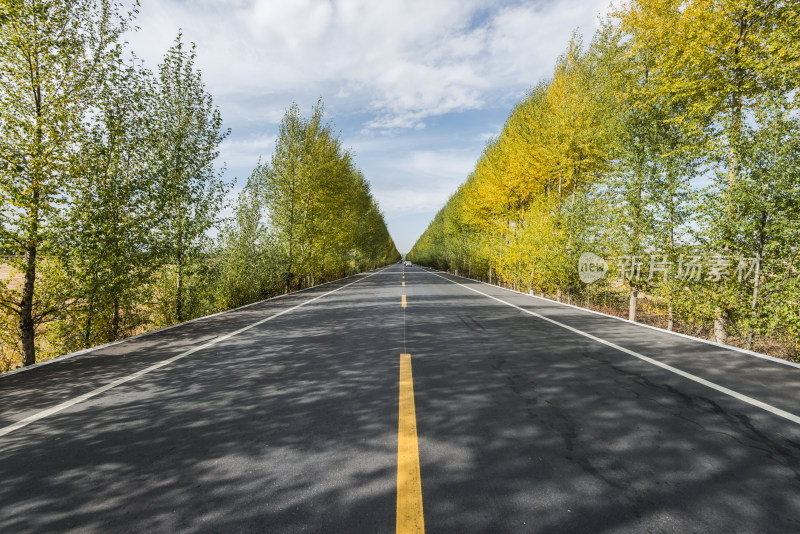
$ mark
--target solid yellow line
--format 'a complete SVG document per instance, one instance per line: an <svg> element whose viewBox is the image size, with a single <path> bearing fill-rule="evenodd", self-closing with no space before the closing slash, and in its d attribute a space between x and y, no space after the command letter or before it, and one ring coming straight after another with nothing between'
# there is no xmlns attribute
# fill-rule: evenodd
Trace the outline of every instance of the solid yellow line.
<svg viewBox="0 0 800 534"><path fill-rule="evenodd" d="M412 371L410 354L401 354L400 367L399 403L398 452L397 485L397 500L396 533L424 533L424 526L419 458L416 423Z"/></svg>
<svg viewBox="0 0 800 534"><path fill-rule="evenodd" d="M406 295L402 295L401 305L403 308L407 307Z"/></svg>

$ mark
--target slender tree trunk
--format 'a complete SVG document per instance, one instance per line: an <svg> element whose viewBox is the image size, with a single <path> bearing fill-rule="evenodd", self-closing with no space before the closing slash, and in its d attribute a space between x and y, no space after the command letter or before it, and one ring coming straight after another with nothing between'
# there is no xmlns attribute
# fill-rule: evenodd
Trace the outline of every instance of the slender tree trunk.
<svg viewBox="0 0 800 534"><path fill-rule="evenodd" d="M120 317L120 307L119 298L115 297L113 300L113 311L112 315L111 328L108 337L107 341L110 342L115 341L118 337Z"/></svg>
<svg viewBox="0 0 800 534"><path fill-rule="evenodd" d="M761 258L763 254L764 244L766 240L766 228L767 216L766 212L762 212L759 231L759 241L755 274L754 283L753 295L751 303L751 318L754 323L756 321L758 308L758 300L760 284L760 268ZM748 333L746 346L748 350L752 350L754 337L753 331L751 326Z"/></svg>
<svg viewBox="0 0 800 534"><path fill-rule="evenodd" d="M744 70L740 65L740 56L747 30L747 24L744 18L740 17L739 22L739 35L734 52L735 71L737 88L731 95L730 124L728 132L727 175L728 182L726 216L724 224L724 249L729 250L732 242L738 215L732 198L735 189L738 185L740 170L739 142L741 134L743 111L743 100L742 89L744 77ZM718 343L727 344L729 312L724 306L719 306L714 322L714 340Z"/></svg>
<svg viewBox="0 0 800 534"><path fill-rule="evenodd" d="M629 297L629 320L635 322L637 316L638 294L638 290L635 286L631 290Z"/></svg>
<svg viewBox="0 0 800 534"><path fill-rule="evenodd" d="M93 275L94 283L89 296L85 322L84 325L83 335L84 347L88 347L90 343L94 311L95 311L95 299L97 283L96 278L96 273Z"/></svg>
<svg viewBox="0 0 800 534"><path fill-rule="evenodd" d="M753 295L751 305L751 316L754 321L757 316L757 308L759 292L760 278L760 254L759 254L756 266ZM751 327L748 333L746 349L752 350L753 348L754 335Z"/></svg>
<svg viewBox="0 0 800 534"><path fill-rule="evenodd" d="M183 321L183 300L182 296L183 290L183 259L182 251L178 250L177 261L177 282L175 306L176 314L176 321L179 323Z"/></svg>
<svg viewBox="0 0 800 534"><path fill-rule="evenodd" d="M668 243L669 247L670 261L674 260L673 256L675 249L675 208L674 193L670 198L669 225L669 241ZM669 303L668 304L668 317L667 330L673 331L674 327L674 312L673 308L674 292L674 286L671 282L667 287ZM674 183L674 176L670 176L670 183ZM665 283L667 280L665 277Z"/></svg>
<svg viewBox="0 0 800 534"><path fill-rule="evenodd" d="M717 310L717 315L715 318L713 328L714 341L721 344L727 344L727 320L726 311L721 308Z"/></svg>
<svg viewBox="0 0 800 534"><path fill-rule="evenodd" d="M33 308L34 288L36 273L36 264L37 250L35 246L30 246L27 252L27 261L25 273L25 279L20 306L20 321L19 325L23 351L23 366L33 365L36 361L35 346L35 327L32 310Z"/></svg>
<svg viewBox="0 0 800 534"><path fill-rule="evenodd" d="M32 225L28 236L29 242L26 253L27 257L25 272L25 279L21 298L19 314L20 320L19 326L23 352L23 366L33 365L36 361L35 338L35 325L33 317L33 303L36 274L37 254L37 242L39 226L39 211L41 168L42 141L43 137L41 125L42 117L42 108L41 87L37 85L34 91L34 102L36 110L37 125L34 144L36 151L34 166L34 174L31 185L32 202L31 219Z"/></svg>

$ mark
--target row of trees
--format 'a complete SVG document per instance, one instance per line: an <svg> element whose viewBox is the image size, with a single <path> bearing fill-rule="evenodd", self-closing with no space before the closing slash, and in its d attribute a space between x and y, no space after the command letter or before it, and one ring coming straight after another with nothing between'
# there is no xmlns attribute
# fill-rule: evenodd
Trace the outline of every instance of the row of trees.
<svg viewBox="0 0 800 534"><path fill-rule="evenodd" d="M226 224L221 234L222 275L219 279L227 290L225 306L232 307L280 292L293 290L397 261L400 257L367 181L354 164L352 154L343 148L331 124L324 122L324 107L321 101L313 109L310 118L303 117L296 103L287 110L282 120L274 152L270 161L257 165L239 196L233 219Z"/></svg>
<svg viewBox="0 0 800 534"><path fill-rule="evenodd" d="M408 256L417 262L568 300L621 305L624 293L629 318L636 319L641 301L670 328L711 335L719 342L738 342L748 347L778 340L790 356L797 357L800 346L800 280L797 267L797 244L800 231L800 100L798 72L800 61L800 9L797 3L756 0L634 0L613 11L586 48L577 34L557 62L552 78L537 85L516 105L499 137L489 142L475 169L438 214ZM612 275L590 286L580 281L579 258L590 251L610 260Z"/></svg>
<svg viewBox="0 0 800 534"><path fill-rule="evenodd" d="M321 104L315 108L311 119L303 119L295 105L287 112L271 165L259 165L233 207L235 215L229 222L220 218L231 185L216 164L220 144L229 134L195 64L195 48L184 44L180 35L153 73L127 51L121 38L137 14L110 0L3 0L0 4L0 248L4 275L0 280L0 371L259 299L391 261L399 257L365 181L323 117Z"/></svg>

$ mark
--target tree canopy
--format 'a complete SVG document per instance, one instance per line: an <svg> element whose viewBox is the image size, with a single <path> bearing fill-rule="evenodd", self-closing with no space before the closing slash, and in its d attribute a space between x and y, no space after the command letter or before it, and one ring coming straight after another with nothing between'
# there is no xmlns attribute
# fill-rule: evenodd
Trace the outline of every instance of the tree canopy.
<svg viewBox="0 0 800 534"><path fill-rule="evenodd" d="M572 302L594 302L617 314L626 300L627 316L635 321L643 311L658 324L752 348L757 337L764 351L776 342L785 347L780 355L800 358L797 251L800 200L798 152L800 21L797 3L754 0L630 0L614 9L586 47L575 34L547 80L540 81L513 109L500 135L488 143L472 172L414 245L408 257L416 262ZM579 260L585 251L603 256L610 262L611 275L592 285L580 281Z"/></svg>

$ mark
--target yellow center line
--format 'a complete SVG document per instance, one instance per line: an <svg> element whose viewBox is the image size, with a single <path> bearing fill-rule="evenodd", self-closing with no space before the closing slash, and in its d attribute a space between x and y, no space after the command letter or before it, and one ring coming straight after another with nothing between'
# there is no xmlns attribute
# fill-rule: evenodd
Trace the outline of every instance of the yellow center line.
<svg viewBox="0 0 800 534"><path fill-rule="evenodd" d="M402 281L402 286L405 287L405 281Z"/></svg>
<svg viewBox="0 0 800 534"><path fill-rule="evenodd" d="M402 295L401 304L401 305L403 308L407 307L406 295Z"/></svg>
<svg viewBox="0 0 800 534"><path fill-rule="evenodd" d="M397 484L397 500L396 533L424 533L424 526L419 458L417 435L411 360L410 354L401 354L400 367L399 398L398 457Z"/></svg>

